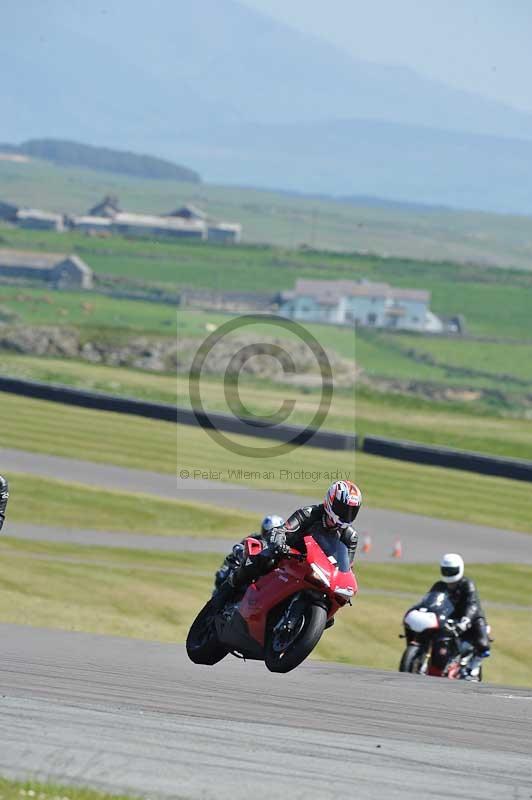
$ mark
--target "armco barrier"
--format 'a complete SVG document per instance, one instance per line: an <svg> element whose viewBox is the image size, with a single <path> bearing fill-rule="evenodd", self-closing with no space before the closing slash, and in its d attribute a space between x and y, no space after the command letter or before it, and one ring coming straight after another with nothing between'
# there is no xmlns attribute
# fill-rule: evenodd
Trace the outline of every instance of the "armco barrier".
<svg viewBox="0 0 532 800"><path fill-rule="evenodd" d="M87 408L137 415L148 418L195 426L201 424L205 427L218 429L223 432L251 436L283 442L294 442L324 449L337 450L355 450L357 443L357 436L322 430L315 430L308 442L304 434L306 429L302 426L282 425L271 427L255 422L251 423L239 418L221 413L209 412L208 416L200 413L196 416L192 410L175 406L170 404L156 403L72 388L67 386L0 376L0 391Z"/></svg>
<svg viewBox="0 0 532 800"><path fill-rule="evenodd" d="M136 415L148 418L195 426L199 424L229 433L251 436L283 442L296 441L298 436L303 438L304 426L280 425L272 428L221 413L209 412L208 417L200 414L196 415L191 410L167 404L150 402L76 389L65 386L0 376L0 390L19 395L88 408ZM517 480L532 481L532 462L500 457L492 457L478 453L424 445L407 441L396 441L374 436L365 436L362 449L366 453L400 460L469 471ZM354 450L357 446L357 436L317 429L309 440L300 443L319 448L339 451Z"/></svg>
<svg viewBox="0 0 532 800"><path fill-rule="evenodd" d="M384 457L424 464L469 471L482 474L508 478L525 481L532 481L532 461L527 461L501 457L494 457L478 453L451 449L443 447L429 446L407 441L396 441L374 436L365 436L362 450L367 453Z"/></svg>

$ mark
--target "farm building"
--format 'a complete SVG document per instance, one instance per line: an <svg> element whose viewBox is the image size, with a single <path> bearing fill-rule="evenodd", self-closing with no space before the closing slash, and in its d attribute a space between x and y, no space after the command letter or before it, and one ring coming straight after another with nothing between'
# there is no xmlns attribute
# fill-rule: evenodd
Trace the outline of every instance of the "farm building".
<svg viewBox="0 0 532 800"><path fill-rule="evenodd" d="M110 233L112 230L112 219L105 216L93 216L89 215L75 216L76 215L67 217L67 223L69 227L83 232L96 233Z"/></svg>
<svg viewBox="0 0 532 800"><path fill-rule="evenodd" d="M364 280L358 281L343 280L331 281L297 279L294 290L281 293L280 314L299 321L324 322L343 325L432 332L442 332L443 324L430 310L430 291L414 289L396 289L385 283L375 283Z"/></svg>
<svg viewBox="0 0 532 800"><path fill-rule="evenodd" d="M0 249L0 277L43 281L57 288L64 289L92 289L93 277L93 272L87 264L75 255L44 253L6 249Z"/></svg>
<svg viewBox="0 0 532 800"><path fill-rule="evenodd" d="M65 227L91 234L119 233L124 235L160 238L182 238L225 243L239 243L242 229L240 224L220 222L209 220L206 213L192 205L185 205L166 215L145 214L121 211L117 196L107 195L84 215L70 215L64 216L33 209L20 209L8 203L0 203L0 219L11 220L21 227L62 231Z"/></svg>
<svg viewBox="0 0 532 800"><path fill-rule="evenodd" d="M241 241L242 226L237 223L218 223L216 224L209 224L207 230L207 240L210 242L235 244Z"/></svg>
<svg viewBox="0 0 532 800"><path fill-rule="evenodd" d="M120 207L118 197L115 195L107 195L96 205L87 212L87 216L92 217L100 217L111 218L122 211Z"/></svg>
<svg viewBox="0 0 532 800"><path fill-rule="evenodd" d="M22 228L45 230L64 231L64 224L63 215L50 212L46 212L38 209L22 209L17 212L15 221L18 226Z"/></svg>
<svg viewBox="0 0 532 800"><path fill-rule="evenodd" d="M111 222L111 229L119 233L131 235L151 235L155 237L174 237L200 239L205 239L205 225L202 221L181 219L177 217L165 217L153 215L129 213L122 212L115 215Z"/></svg>
<svg viewBox="0 0 532 800"><path fill-rule="evenodd" d="M19 210L19 207L13 204L8 202L0 201L0 220L12 222L16 221L17 214Z"/></svg>

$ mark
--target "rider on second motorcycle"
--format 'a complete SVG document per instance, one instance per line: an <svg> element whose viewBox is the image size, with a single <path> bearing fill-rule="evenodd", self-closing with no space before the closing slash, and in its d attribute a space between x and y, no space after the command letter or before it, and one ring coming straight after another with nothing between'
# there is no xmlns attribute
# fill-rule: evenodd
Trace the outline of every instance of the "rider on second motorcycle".
<svg viewBox="0 0 532 800"><path fill-rule="evenodd" d="M260 555L253 558L248 557L244 563L240 563L230 574L214 595L214 603L221 608L236 592L243 589L252 582L275 567L279 553L286 547L299 547L305 535L322 534L337 537L347 546L351 564L354 558L358 542L358 535L351 525L358 513L362 500L361 492L355 484L347 480L339 480L330 486L325 496L323 503L304 507L293 512L283 525L273 528L267 538L267 547Z"/></svg>
<svg viewBox="0 0 532 800"><path fill-rule="evenodd" d="M213 594L218 590L233 570L235 570L241 563L244 552L244 539L233 546L232 550L227 554L219 569L215 574L215 578ZM253 534L253 536L263 542L265 546L269 544L269 538L273 530L281 527L284 523L283 518L277 514L268 515L262 520L260 534Z"/></svg>
<svg viewBox="0 0 532 800"><path fill-rule="evenodd" d="M454 606L457 619L456 628L462 639L470 641L474 648L474 655L467 668L464 678L470 680L477 680L482 660L490 654L490 644L487 625L484 613L481 607L477 590L473 581L464 575L464 560L459 554L450 553L443 556L440 562L440 571L441 579L433 585L430 591L446 592Z"/></svg>

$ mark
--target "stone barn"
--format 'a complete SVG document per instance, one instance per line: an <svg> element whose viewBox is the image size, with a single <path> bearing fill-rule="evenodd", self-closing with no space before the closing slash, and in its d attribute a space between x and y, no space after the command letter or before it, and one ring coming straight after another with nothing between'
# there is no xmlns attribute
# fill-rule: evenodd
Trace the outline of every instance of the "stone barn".
<svg viewBox="0 0 532 800"><path fill-rule="evenodd" d="M40 281L60 289L91 289L93 284L93 270L81 259L75 255L44 253L6 249L0 249L0 277Z"/></svg>

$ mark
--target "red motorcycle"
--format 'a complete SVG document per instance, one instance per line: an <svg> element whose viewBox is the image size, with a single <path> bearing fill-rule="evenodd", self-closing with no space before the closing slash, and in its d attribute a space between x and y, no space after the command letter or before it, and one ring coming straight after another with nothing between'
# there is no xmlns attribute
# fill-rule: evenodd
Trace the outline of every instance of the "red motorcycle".
<svg viewBox="0 0 532 800"><path fill-rule="evenodd" d="M201 610L191 626L186 643L188 656L194 663L212 665L220 661L229 653L245 659L263 660L271 672L287 673L303 662L316 646L326 627L333 625L335 612L350 602L357 592L357 582L350 566L347 547L333 535L318 534L305 536L302 549L286 548L281 553L276 567L249 585L241 596L228 601L222 609L217 609L212 599ZM271 559L272 553L259 541L251 537L245 541L244 560L258 558Z"/></svg>

